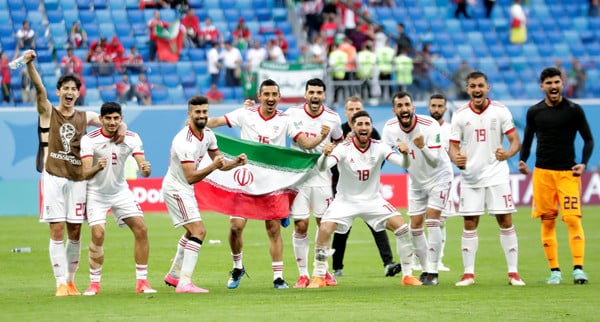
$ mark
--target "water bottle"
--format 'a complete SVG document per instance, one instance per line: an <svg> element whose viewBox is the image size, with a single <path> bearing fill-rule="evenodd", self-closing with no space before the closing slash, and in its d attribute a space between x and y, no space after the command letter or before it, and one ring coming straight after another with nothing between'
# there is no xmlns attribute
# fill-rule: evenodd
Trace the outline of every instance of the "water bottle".
<svg viewBox="0 0 600 322"><path fill-rule="evenodd" d="M209 244L221 244L221 240L217 240L211 239L209 240Z"/></svg>
<svg viewBox="0 0 600 322"><path fill-rule="evenodd" d="M11 250L14 253L30 253L31 251L31 247L23 247L21 248L15 248Z"/></svg>
<svg viewBox="0 0 600 322"><path fill-rule="evenodd" d="M21 56L9 62L9 68L12 70L16 70L24 66L25 65L23 56Z"/></svg>

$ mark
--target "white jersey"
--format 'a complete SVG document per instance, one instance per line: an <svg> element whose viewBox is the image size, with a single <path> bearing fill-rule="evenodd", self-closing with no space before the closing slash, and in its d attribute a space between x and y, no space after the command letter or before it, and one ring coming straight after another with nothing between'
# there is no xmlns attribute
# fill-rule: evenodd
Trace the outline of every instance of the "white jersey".
<svg viewBox="0 0 600 322"><path fill-rule="evenodd" d="M296 129L290 126L290 119L288 115L278 110L276 110L273 116L267 119L263 118L259 111L259 107L254 107L250 108L240 108L224 115L228 126L231 127L235 126L241 128L241 139L260 143L286 147L286 136L295 139L301 133L299 129Z"/></svg>
<svg viewBox="0 0 600 322"><path fill-rule="evenodd" d="M415 121L413 126L407 130L402 129L397 118L394 118L387 121L383 129L382 136L382 141L386 144L394 147L403 141L408 145L409 151L410 165L408 169L411 187L418 189L428 188L438 183L442 179L446 181L452 177L451 163L447 152L443 150L441 142L440 127L438 122L434 119L428 116L415 114ZM423 152L413 142L413 138L419 134L423 134L425 145L424 149L427 149L439 159L438 164L434 167L428 164Z"/></svg>
<svg viewBox="0 0 600 322"><path fill-rule="evenodd" d="M503 135L508 134L516 130L514 124L512 115L507 107L496 101L488 100L488 104L481 112L474 110L469 103L458 109L452 117L450 141L460 144L467 157L466 169L461 171L461 185L465 187L487 187L509 182L509 168L506 161L498 161L495 156L495 150L503 146Z"/></svg>
<svg viewBox="0 0 600 322"><path fill-rule="evenodd" d="M440 125L440 138L442 145L442 146L445 151L449 151L449 149L450 143L449 145L451 130L451 124L442 120L442 122Z"/></svg>
<svg viewBox="0 0 600 322"><path fill-rule="evenodd" d="M343 140L343 133L341 127L341 119L338 113L324 106L320 114L316 116L310 115L306 110L306 103L299 106L290 108L285 112L291 119L293 127L298 129L304 134L310 137L316 137L321 135L321 126L326 125L330 127L330 132L319 145L312 149L308 150L304 149L296 142L292 140L291 148L297 150L309 153L322 153L324 145L328 142ZM319 172L316 167L312 169L308 179L302 184L306 186L331 186L331 175L330 170L320 171Z"/></svg>
<svg viewBox="0 0 600 322"><path fill-rule="evenodd" d="M179 131L173 139L170 154L170 161L168 170L163 180L163 189L171 191L187 191L193 193L193 185L188 183L181 165L184 163L194 163L196 170L208 151L217 151L218 149L216 137L212 131L207 128L203 129L203 136L201 139L195 135L192 129L187 126Z"/></svg>
<svg viewBox="0 0 600 322"><path fill-rule="evenodd" d="M383 161L394 157L401 158L391 148L380 141L371 139L369 145L366 149L362 150L356 146L353 139L339 144L334 148L327 161L327 167L337 164L338 169L340 174L337 189L336 199L350 200L355 201L370 201L381 197L379 192L380 188L380 182L381 168ZM400 161L396 162L392 161L392 163L400 164ZM331 158L335 160L335 163L331 162Z"/></svg>
<svg viewBox="0 0 600 322"><path fill-rule="evenodd" d="M144 153L142 141L136 132L126 131L124 142L116 145L109 136L104 135L102 128L98 128L83 136L81 142L81 159L86 158L93 157L93 164L96 164L100 158L105 157L108 161L106 167L102 170L95 174L93 178L88 181L87 191L103 194L114 194L129 189L125 177L125 162L130 155L143 155Z"/></svg>

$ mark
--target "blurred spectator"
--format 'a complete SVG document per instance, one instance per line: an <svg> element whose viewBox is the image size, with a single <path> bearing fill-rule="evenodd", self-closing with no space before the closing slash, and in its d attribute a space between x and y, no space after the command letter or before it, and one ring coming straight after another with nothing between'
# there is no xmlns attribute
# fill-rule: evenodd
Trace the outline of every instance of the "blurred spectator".
<svg viewBox="0 0 600 322"><path fill-rule="evenodd" d="M223 65L225 69L225 82L226 86L240 86L242 67L243 58L239 49L232 46L232 42L228 39L225 43L224 50L221 55L223 61Z"/></svg>
<svg viewBox="0 0 600 322"><path fill-rule="evenodd" d="M375 36L374 28L372 25L362 18L358 20L361 22L358 27L351 31L347 31L347 37L351 40L354 47L358 49L362 49L365 43L374 40ZM368 11L365 11L363 15L368 16Z"/></svg>
<svg viewBox="0 0 600 322"><path fill-rule="evenodd" d="M200 31L199 18L195 15L194 8L188 8L186 13L181 20L181 24L185 27L186 31L185 46L188 47L200 47Z"/></svg>
<svg viewBox="0 0 600 322"><path fill-rule="evenodd" d="M306 32L307 39L312 39L314 35L319 33L323 20L322 12L323 8L323 0L305 0L301 2L301 12L304 17L304 28Z"/></svg>
<svg viewBox="0 0 600 322"><path fill-rule="evenodd" d="M330 47L334 45L335 36L338 32L338 23L334 20L335 16L330 15L326 15L324 23L321 26L320 32L322 37L324 37L326 44Z"/></svg>
<svg viewBox="0 0 600 322"><path fill-rule="evenodd" d="M85 79L79 75L75 75L80 79L81 85L79 90L79 94L80 94L78 98L75 102L74 105L77 106L84 106L85 104L86 88Z"/></svg>
<svg viewBox="0 0 600 322"><path fill-rule="evenodd" d="M313 41L309 48L309 52L313 55L313 62L316 63L325 64L327 61L328 55L330 51L328 46L326 45L322 36L316 35L313 39Z"/></svg>
<svg viewBox="0 0 600 322"><path fill-rule="evenodd" d="M585 69L581 64L577 58L573 58L572 62L570 71L569 69L568 78L569 87L567 90L567 96L574 98L585 98L584 92L585 90L587 77Z"/></svg>
<svg viewBox="0 0 600 322"><path fill-rule="evenodd" d="M20 55L20 50L25 49L35 49L35 31L32 29L30 27L29 21L25 20L22 24L22 27L18 30L16 34L17 46L15 54L15 58Z"/></svg>
<svg viewBox="0 0 600 322"><path fill-rule="evenodd" d="M375 51L377 51L382 48L389 45L388 43L389 39L384 30L382 26L376 26L375 28L374 37L374 41Z"/></svg>
<svg viewBox="0 0 600 322"><path fill-rule="evenodd" d="M469 95L466 88L466 84L467 76L475 70L467 64L469 63L464 59L457 70L453 72L451 79L454 85L456 95L458 100L466 100L471 99Z"/></svg>
<svg viewBox="0 0 600 322"><path fill-rule="evenodd" d="M277 30L275 31L276 37L276 43L281 49L285 57L289 56L288 55L289 46L288 42L285 38L282 31L281 30Z"/></svg>
<svg viewBox="0 0 600 322"><path fill-rule="evenodd" d="M257 72L261 63L267 59L267 50L261 46L259 39L255 39L251 48L248 49L246 53L246 69L251 72Z"/></svg>
<svg viewBox="0 0 600 322"><path fill-rule="evenodd" d="M77 21L73 23L69 33L68 43L69 47L78 48L88 47L87 46L88 39L87 34L82 28L79 22L80 21Z"/></svg>
<svg viewBox="0 0 600 322"><path fill-rule="evenodd" d="M363 80L361 87L361 96L371 98L374 96L379 96L371 91L371 86L375 75L377 59L376 55L373 51L373 44L370 40L364 43L362 50L357 53L357 75L358 79ZM377 92L379 92L379 88L376 88ZM368 94L365 96L365 92Z"/></svg>
<svg viewBox="0 0 600 322"><path fill-rule="evenodd" d="M112 75L113 70L112 65L112 61L111 56L107 55L103 47L99 45L95 45L93 51L89 57L89 61L92 65L92 73L95 75Z"/></svg>
<svg viewBox="0 0 600 322"><path fill-rule="evenodd" d="M590 17L600 17L600 0L589 0L588 15Z"/></svg>
<svg viewBox="0 0 600 322"><path fill-rule="evenodd" d="M329 66L330 70L334 83L333 89L334 95L334 104L339 104L344 99L343 94L345 87L342 85L336 84L336 82L347 80L349 80L346 67L348 60L348 54L338 46L329 54L328 61ZM337 42L341 43L341 38L336 40ZM342 96L338 95L342 91Z"/></svg>
<svg viewBox="0 0 600 322"><path fill-rule="evenodd" d="M396 82L398 91L407 91L409 86L412 86L413 82L413 72L414 66L413 59L409 56L406 48L401 51L399 55L394 58L394 63L396 70Z"/></svg>
<svg viewBox="0 0 600 322"><path fill-rule="evenodd" d="M151 93L152 89L157 88L162 88L165 86L161 84L153 84L148 81L146 76L144 73L140 73L138 82L134 88L134 94L138 100L138 104L145 105L143 106L148 106L152 105L152 98Z"/></svg>
<svg viewBox="0 0 600 322"><path fill-rule="evenodd" d="M307 45L302 45L300 49L300 55L297 57L296 62L299 63L313 63L314 61L315 57L310 51Z"/></svg>
<svg viewBox="0 0 600 322"><path fill-rule="evenodd" d="M356 58L357 52L356 48L352 43L352 42L349 38L342 35L339 39L335 39L337 43L339 40L338 49L346 53L347 60L346 65L346 73L347 79L352 80L356 79L355 74L356 76Z"/></svg>
<svg viewBox="0 0 600 322"><path fill-rule="evenodd" d="M341 23L343 27L346 34L347 35L353 31L357 28L358 20L357 12L360 12L360 8L362 5L362 1L348 1L344 3L339 1L337 2L339 10L341 13Z"/></svg>
<svg viewBox="0 0 600 322"><path fill-rule="evenodd" d="M137 52L137 47L133 44L130 49L130 52L128 56L126 56L126 61L125 59L124 65L127 71L131 73L137 74L141 73L145 71L145 68L143 59L142 55Z"/></svg>
<svg viewBox="0 0 600 322"><path fill-rule="evenodd" d="M570 85L568 81L568 73L560 59L557 59L555 62L555 67L560 70L561 74L561 79L563 83L563 87L567 92Z"/></svg>
<svg viewBox="0 0 600 322"><path fill-rule="evenodd" d="M267 60L270 61L280 63L285 63L286 59L282 49L280 48L278 44L277 39L270 39L267 43L267 48L268 56Z"/></svg>
<svg viewBox="0 0 600 322"><path fill-rule="evenodd" d="M189 9L188 1L186 0L165 0L165 2L167 2L171 9L175 9L181 13L183 14L184 13Z"/></svg>
<svg viewBox="0 0 600 322"><path fill-rule="evenodd" d="M83 64L82 60L73 53L73 49L69 47L66 51L66 56L62 57L60 62L61 68L63 74L76 74L81 77L82 72L83 68Z"/></svg>
<svg viewBox="0 0 600 322"><path fill-rule="evenodd" d="M157 48L156 39L157 41L156 30L156 26L160 26L166 28L170 25L164 21L162 21L160 15L160 11L156 10L154 13L153 18L149 20L147 25L149 30L149 60L153 62L156 58Z"/></svg>
<svg viewBox="0 0 600 322"><path fill-rule="evenodd" d="M391 0L369 0L368 3L369 6L374 7L395 7L396 5L395 1Z"/></svg>
<svg viewBox="0 0 600 322"><path fill-rule="evenodd" d="M456 9L454 13L455 18L460 18L458 17L462 14L465 18L470 18L470 16L468 13L468 5L467 0L452 0L455 4L456 2Z"/></svg>
<svg viewBox="0 0 600 322"><path fill-rule="evenodd" d="M204 23L200 28L201 40L201 47L205 47L209 46L214 43L217 43L221 41L221 35L220 31L215 27L217 26L212 25L212 21L210 17L206 17Z"/></svg>
<svg viewBox="0 0 600 322"><path fill-rule="evenodd" d="M224 95L223 94L218 88L216 84L211 84L209 90L206 94L207 99L210 104L218 104L222 103L224 99Z"/></svg>
<svg viewBox="0 0 600 322"><path fill-rule="evenodd" d="M0 74L2 75L1 84L2 89L3 101L7 103L10 102L11 75L11 71L9 65L9 59L7 53L2 53L0 57Z"/></svg>
<svg viewBox="0 0 600 322"><path fill-rule="evenodd" d="M387 94L388 96L383 97L392 97L393 89L391 85L392 75L393 71L393 67L395 56L395 51L390 45L389 41L386 39L385 45L375 51L376 56L377 60L377 68L379 72L378 78L379 78L381 89L382 94Z"/></svg>
<svg viewBox="0 0 600 322"><path fill-rule="evenodd" d="M23 103L32 103L36 102L36 91L32 81L26 68L22 68L20 71L21 83L21 94Z"/></svg>
<svg viewBox="0 0 600 322"><path fill-rule="evenodd" d="M430 50L430 43L424 43L421 50L416 53L413 60L413 78L414 98L417 100L423 100L427 96L428 92L432 90L432 83L430 73L433 67L433 56Z"/></svg>
<svg viewBox="0 0 600 322"><path fill-rule="evenodd" d="M232 33L233 37L233 45L237 47L238 49L242 50L247 49L251 41L252 33L247 27L245 23L245 19L242 17L240 17L236 26Z"/></svg>
<svg viewBox="0 0 600 322"><path fill-rule="evenodd" d="M105 49L105 53L107 57L109 57L110 61L113 63L113 67L116 71L121 73L125 71L124 67L125 59L126 61L125 54L125 50L122 44L116 35L112 37L110 42L106 44Z"/></svg>
<svg viewBox="0 0 600 322"><path fill-rule="evenodd" d="M155 8L159 9L164 8L169 8L170 6L168 2L164 0L139 0L139 4L138 2L139 9Z"/></svg>
<svg viewBox="0 0 600 322"><path fill-rule="evenodd" d="M484 4L486 9L486 18L491 18L492 12L494 7L496 3L496 0L484 0Z"/></svg>
<svg viewBox="0 0 600 322"><path fill-rule="evenodd" d="M397 30L398 36L397 40L396 55L400 55L400 54L403 50L410 56L413 54L414 50L412 41L410 37L406 34L405 29L405 25L402 23L398 23L397 26Z"/></svg>
<svg viewBox="0 0 600 322"><path fill-rule="evenodd" d="M510 42L514 44L521 44L527 41L527 30L526 26L527 22L527 18L524 10L521 4L521 0L514 0L514 1L510 8L511 25L510 26Z"/></svg>
<svg viewBox="0 0 600 322"><path fill-rule="evenodd" d="M207 69L210 75L210 84L217 84L219 80L220 74L222 67L222 61L221 63L222 58L219 52L219 47L221 46L217 43L212 43L211 48L207 53Z"/></svg>
<svg viewBox="0 0 600 322"><path fill-rule="evenodd" d="M134 97L134 90L127 74L122 74L120 81L115 84L106 86L99 86L97 90L104 90L115 89L117 94L117 98L118 102L122 104L126 104L126 102L131 101Z"/></svg>

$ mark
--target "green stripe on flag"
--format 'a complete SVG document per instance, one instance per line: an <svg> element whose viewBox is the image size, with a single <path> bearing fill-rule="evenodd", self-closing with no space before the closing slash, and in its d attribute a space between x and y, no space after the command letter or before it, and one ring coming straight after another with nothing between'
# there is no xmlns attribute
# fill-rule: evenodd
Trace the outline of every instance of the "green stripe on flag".
<svg viewBox="0 0 600 322"><path fill-rule="evenodd" d="M307 153L283 147L264 144L243 140L236 139L216 132L214 132L217 138L220 151L229 158L233 158L241 153L245 153L250 164L256 165L267 168L276 169L281 171L298 172L303 172L313 167L319 158L320 154Z"/></svg>
<svg viewBox="0 0 600 322"><path fill-rule="evenodd" d="M180 20L178 19L173 22L173 23L168 26L170 27L165 28L160 25L155 25L155 35L159 38L170 40L174 39L178 36L180 29Z"/></svg>

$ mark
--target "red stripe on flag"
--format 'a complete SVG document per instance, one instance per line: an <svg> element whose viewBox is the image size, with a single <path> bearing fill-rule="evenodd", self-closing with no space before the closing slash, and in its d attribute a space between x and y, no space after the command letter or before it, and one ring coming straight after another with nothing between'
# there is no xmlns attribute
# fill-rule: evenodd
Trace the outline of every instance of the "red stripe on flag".
<svg viewBox="0 0 600 322"><path fill-rule="evenodd" d="M195 184L195 192L199 207L201 211L214 211L229 215L258 220L271 220L280 219L288 217L290 207L298 192L289 188L285 190L266 195L253 195L230 191L225 190L210 184L204 181Z"/></svg>

